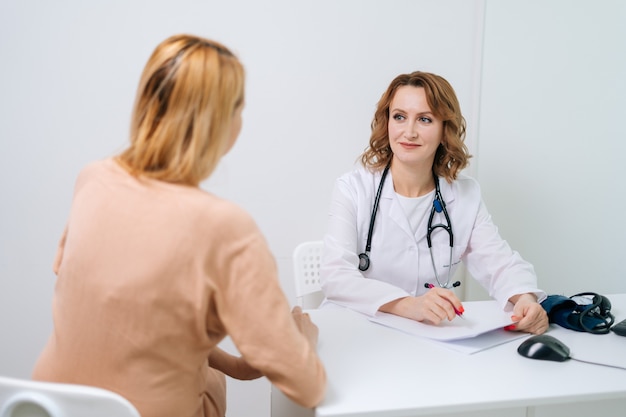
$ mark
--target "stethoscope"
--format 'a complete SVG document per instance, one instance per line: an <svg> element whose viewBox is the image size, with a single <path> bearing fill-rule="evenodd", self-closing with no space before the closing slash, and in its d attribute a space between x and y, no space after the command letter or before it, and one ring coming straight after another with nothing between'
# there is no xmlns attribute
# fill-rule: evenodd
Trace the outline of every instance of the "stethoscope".
<svg viewBox="0 0 626 417"><path fill-rule="evenodd" d="M450 272L452 268L453 234L451 223L446 207L445 202L440 192L439 179L433 172L435 187L435 194L427 226L427 232L426 236L432 265L436 280L439 287L448 289L462 285L459 281L452 283L450 281ZM432 242L431 235L436 228L442 228L448 233L450 250L447 277L445 283L441 283L435 264L432 249ZM384 183L390 167L390 162L383 171L373 206L365 251L364 253L359 254L359 263L358 268L362 271L369 269L370 263L369 255L371 251L371 243L375 220ZM439 223L433 225L434 213L443 213L447 224ZM426 283L425 288L431 288L432 284Z"/></svg>

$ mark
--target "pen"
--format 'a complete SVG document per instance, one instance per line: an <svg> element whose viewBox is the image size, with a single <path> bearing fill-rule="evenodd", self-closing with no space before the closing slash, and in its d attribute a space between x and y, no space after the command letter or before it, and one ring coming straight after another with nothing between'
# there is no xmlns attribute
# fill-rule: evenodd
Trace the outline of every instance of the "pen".
<svg viewBox="0 0 626 417"><path fill-rule="evenodd" d="M463 312L459 310L455 307L453 306L454 311L457 316L465 320L465 319L462 314L463 314ZM430 283L429 283L425 285L429 286L427 287L430 289L434 287L434 285Z"/></svg>

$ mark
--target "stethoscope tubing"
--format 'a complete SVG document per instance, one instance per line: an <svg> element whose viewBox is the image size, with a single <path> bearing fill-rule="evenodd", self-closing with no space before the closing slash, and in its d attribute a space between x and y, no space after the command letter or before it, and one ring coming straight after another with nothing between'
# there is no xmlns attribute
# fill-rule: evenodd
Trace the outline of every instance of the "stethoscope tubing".
<svg viewBox="0 0 626 417"><path fill-rule="evenodd" d="M453 237L452 224L446 208L445 202L441 194L439 183L439 178L433 173L435 185L435 196L429 217L426 236L432 265L436 280L439 286L443 288L452 288L460 285L460 282L450 283L450 272L452 268ZM442 228L449 234L449 258L447 278L446 282L442 283L439 279L432 250L432 232L438 228ZM365 252L359 255L359 270L366 271L370 265L369 255L371 251L371 244L376 216L385 180L390 168L391 162L389 162L383 171L376 195L372 211L366 244ZM447 225L441 223L432 225L435 212L442 213L446 220ZM426 288L430 288L430 284L425 284Z"/></svg>
<svg viewBox="0 0 626 417"><path fill-rule="evenodd" d="M377 192L374 203L370 220L366 245L365 252L359 255L359 270L364 271L368 269L370 263L369 258L369 254L371 250L371 243L372 239L375 220L379 204L382 191L386 177L390 168L391 162L389 162L383 171Z"/></svg>

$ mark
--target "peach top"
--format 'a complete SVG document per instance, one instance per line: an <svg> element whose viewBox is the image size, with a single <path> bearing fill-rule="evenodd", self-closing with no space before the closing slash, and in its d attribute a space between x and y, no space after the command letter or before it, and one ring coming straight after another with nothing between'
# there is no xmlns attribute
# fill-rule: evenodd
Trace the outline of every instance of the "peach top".
<svg viewBox="0 0 626 417"><path fill-rule="evenodd" d="M207 354L228 334L244 358L290 398L305 407L313 407L323 398L326 381L325 371L315 351L300 333L290 313L290 307L279 285L275 261L262 234L249 214L236 205L198 188L132 177L111 158L88 165L78 176L68 223L60 242L54 266L57 279L53 304L54 330L34 369L33 379L92 385L115 391L130 400L144 417L225 416L225 379L223 374L207 366Z"/></svg>

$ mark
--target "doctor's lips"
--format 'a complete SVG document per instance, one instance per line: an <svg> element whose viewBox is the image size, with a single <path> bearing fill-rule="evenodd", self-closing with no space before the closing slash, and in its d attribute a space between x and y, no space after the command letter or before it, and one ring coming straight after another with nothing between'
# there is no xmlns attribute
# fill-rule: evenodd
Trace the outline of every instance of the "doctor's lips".
<svg viewBox="0 0 626 417"><path fill-rule="evenodd" d="M416 148L420 146L419 144L411 142L400 142L399 144L404 147L407 148L412 148L410 149Z"/></svg>

